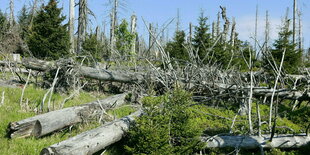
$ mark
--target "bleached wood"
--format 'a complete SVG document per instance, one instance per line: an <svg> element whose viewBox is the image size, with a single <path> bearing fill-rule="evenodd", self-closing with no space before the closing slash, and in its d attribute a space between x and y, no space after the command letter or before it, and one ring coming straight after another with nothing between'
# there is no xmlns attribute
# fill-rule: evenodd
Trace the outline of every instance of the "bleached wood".
<svg viewBox="0 0 310 155"><path fill-rule="evenodd" d="M124 94L115 95L99 101L92 102L78 106L66 108L54 111L39 115L19 121L15 122L11 122L9 125L9 134L11 138L22 138L31 136L40 137L61 129L68 126L93 118L101 114L101 106L105 109L110 108L117 107L124 104L127 93L122 93Z"/></svg>
<svg viewBox="0 0 310 155"><path fill-rule="evenodd" d="M43 155L89 155L97 152L118 141L121 140L124 135L128 130L130 126L130 123L134 121L135 117L139 116L141 113L141 111L138 111L130 115L114 121L97 128L82 133L76 136L55 144L43 149L40 154Z"/></svg>

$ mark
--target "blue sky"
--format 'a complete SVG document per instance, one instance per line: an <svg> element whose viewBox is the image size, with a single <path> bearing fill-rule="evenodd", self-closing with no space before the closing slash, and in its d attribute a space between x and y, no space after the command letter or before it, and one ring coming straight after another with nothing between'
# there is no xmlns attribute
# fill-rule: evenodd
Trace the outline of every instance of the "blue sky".
<svg viewBox="0 0 310 155"><path fill-rule="evenodd" d="M210 22L216 19L216 13L220 10L219 6L226 6L227 10L227 14L229 18L235 17L237 24L237 30L241 39L252 41L249 37L253 37L254 33L255 14L256 4L259 8L259 18L258 39L262 41L263 38L265 15L266 10L268 10L270 15L271 29L271 38L276 40L278 31L281 23L281 18L285 17L286 7L290 7L290 17L292 17L292 6L293 0L119 0L122 5L120 9L120 19L124 18L129 19L134 12L138 18L138 30L140 34L146 36L147 32L143 22L142 17L146 22L150 22L160 26L175 18L177 13L177 9L179 9L181 22L181 28L187 32L189 22L193 22L194 26L197 22L197 18L202 9L208 17ZM108 31L109 15L110 7L107 5L109 0L88 0L90 9L95 13L96 19L92 18L92 25L102 25L103 21L107 23L106 31ZM304 38L304 44L307 49L310 45L310 0L298 0L298 6L302 11ZM5 12L8 12L9 4L9 0L0 0L0 9ZM15 0L16 13L21 8L23 4L29 4L29 0ZM59 4L64 7L64 14L68 15L68 6L69 0L59 0ZM176 24L172 23L168 28L171 37L176 27Z"/></svg>

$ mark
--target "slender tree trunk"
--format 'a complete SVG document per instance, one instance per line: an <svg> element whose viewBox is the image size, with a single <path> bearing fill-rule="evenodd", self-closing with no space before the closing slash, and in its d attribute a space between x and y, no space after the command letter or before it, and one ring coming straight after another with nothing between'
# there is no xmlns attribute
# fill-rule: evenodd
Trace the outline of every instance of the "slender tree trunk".
<svg viewBox="0 0 310 155"><path fill-rule="evenodd" d="M153 38L152 33L154 33L153 30L154 29L152 23L150 23L149 26L149 54L152 55L153 53Z"/></svg>
<svg viewBox="0 0 310 155"><path fill-rule="evenodd" d="M86 36L87 22L87 0L79 0L79 10L78 27L78 41L77 50L77 54L80 54L82 51L82 45L85 40Z"/></svg>
<svg viewBox="0 0 310 155"><path fill-rule="evenodd" d="M73 54L75 53L74 46L75 48L74 43L74 28L75 14L75 10L74 8L75 4L75 0L70 0L69 7L69 28L70 44L70 53Z"/></svg>
<svg viewBox="0 0 310 155"><path fill-rule="evenodd" d="M257 32L258 26L257 28L258 24L258 5L256 5L256 14L255 27L255 37L254 35L255 40L254 45L255 51L257 51Z"/></svg>
<svg viewBox="0 0 310 155"><path fill-rule="evenodd" d="M265 47L264 52L266 53L268 49L269 35L269 14L267 9L266 13L266 17L265 21L266 19L265 30Z"/></svg>
<svg viewBox="0 0 310 155"><path fill-rule="evenodd" d="M215 35L216 31L216 28L215 24L216 26L215 22L212 22L212 40L216 40L216 33Z"/></svg>
<svg viewBox="0 0 310 155"><path fill-rule="evenodd" d="M131 33L133 36L131 43L131 54L134 58L136 54L136 23L137 19L136 15L132 15L131 18Z"/></svg>
<svg viewBox="0 0 310 155"><path fill-rule="evenodd" d="M293 7L293 44L297 43L296 42L296 15L297 9L296 0L294 0Z"/></svg>
<svg viewBox="0 0 310 155"><path fill-rule="evenodd" d="M234 47L235 45L236 33L235 29L236 25L235 18L233 18L231 32L231 38L230 39L231 47Z"/></svg>
<svg viewBox="0 0 310 155"><path fill-rule="evenodd" d="M220 34L220 12L218 12L217 16L216 29L216 36L219 36Z"/></svg>
<svg viewBox="0 0 310 155"><path fill-rule="evenodd" d="M298 34L298 42L299 40L298 44L299 50L303 51L304 50L303 43L302 25L301 13L302 12L298 11L298 26L299 24L298 28L299 27L298 31L299 29Z"/></svg>
<svg viewBox="0 0 310 155"><path fill-rule="evenodd" d="M188 41L191 45L192 41L192 29L193 31L192 27L193 29L192 24L193 23L189 23L189 34Z"/></svg>
<svg viewBox="0 0 310 155"><path fill-rule="evenodd" d="M180 21L179 8L177 10L177 19L176 28L176 32L180 31Z"/></svg>
<svg viewBox="0 0 310 155"><path fill-rule="evenodd" d="M9 22L11 28L13 26L15 21L14 20L14 0L10 0L10 15Z"/></svg>
<svg viewBox="0 0 310 155"><path fill-rule="evenodd" d="M114 0L113 3L112 13L110 14L111 18L110 34L110 55L115 49L115 48L116 44L115 46L116 40L115 33L117 25L117 12L118 4L118 0Z"/></svg>

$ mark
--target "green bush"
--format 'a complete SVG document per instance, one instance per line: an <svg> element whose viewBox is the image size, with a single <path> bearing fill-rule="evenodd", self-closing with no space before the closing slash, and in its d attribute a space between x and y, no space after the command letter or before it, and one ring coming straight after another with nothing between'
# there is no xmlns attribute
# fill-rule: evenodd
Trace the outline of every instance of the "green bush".
<svg viewBox="0 0 310 155"><path fill-rule="evenodd" d="M127 144L125 148L129 153L134 154L190 154L202 147L199 137L203 131L197 126L199 125L192 124L190 120L195 116L193 112L189 107L192 103L190 94L182 90L175 90L175 91L168 93L163 96L157 97L146 97L143 101L143 105L144 115L139 118L129 132L129 139Z"/></svg>

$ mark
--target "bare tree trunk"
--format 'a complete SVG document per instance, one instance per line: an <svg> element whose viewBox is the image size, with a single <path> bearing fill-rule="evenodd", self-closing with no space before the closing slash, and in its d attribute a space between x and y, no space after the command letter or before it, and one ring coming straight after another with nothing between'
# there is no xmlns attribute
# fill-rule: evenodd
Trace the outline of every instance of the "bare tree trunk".
<svg viewBox="0 0 310 155"><path fill-rule="evenodd" d="M75 0L70 0L69 7L69 28L70 44L70 53L73 54L75 53L74 36L74 29L75 13L75 8L74 10L75 4Z"/></svg>
<svg viewBox="0 0 310 155"><path fill-rule="evenodd" d="M218 37L220 34L220 12L218 12L217 16L216 29L216 36Z"/></svg>
<svg viewBox="0 0 310 155"><path fill-rule="evenodd" d="M216 40L216 36L215 32L216 34L216 29L215 22L212 22L212 34L211 32L212 36L212 40Z"/></svg>
<svg viewBox="0 0 310 155"><path fill-rule="evenodd" d="M180 20L179 7L177 10L177 19L176 28L176 32L180 31Z"/></svg>
<svg viewBox="0 0 310 155"><path fill-rule="evenodd" d="M192 28L192 23L189 23L189 34L188 41L191 45L192 41L192 34L193 30L192 32L193 28L192 30L193 26Z"/></svg>
<svg viewBox="0 0 310 155"><path fill-rule="evenodd" d="M131 43L131 55L135 56L136 54L136 34L137 36L136 31L136 25L137 25L136 23L137 19L136 15L132 15L131 18L131 34L134 36Z"/></svg>
<svg viewBox="0 0 310 155"><path fill-rule="evenodd" d="M264 52L266 53L268 49L269 35L269 14L267 9L266 13L266 17L265 21L266 19L265 30L265 45L264 48L265 46Z"/></svg>
<svg viewBox="0 0 310 155"><path fill-rule="evenodd" d="M234 17L232 21L231 36L230 40L231 46L232 47L236 46L235 45L236 33L235 29L236 25L235 19Z"/></svg>
<svg viewBox="0 0 310 155"><path fill-rule="evenodd" d="M10 0L10 13L9 24L11 28L13 26L15 21L14 20L14 0Z"/></svg>
<svg viewBox="0 0 310 155"><path fill-rule="evenodd" d="M86 36L87 22L87 0L79 0L79 10L78 27L78 33L77 50L77 54L80 54L82 51L82 45L85 40Z"/></svg>
<svg viewBox="0 0 310 155"><path fill-rule="evenodd" d="M220 7L222 11L222 16L223 20L225 20L224 28L223 33L222 42L224 45L224 51L226 48L226 42L229 30L230 23L226 13L226 7L224 7L220 6Z"/></svg>
<svg viewBox="0 0 310 155"><path fill-rule="evenodd" d="M255 50L257 53L257 32L258 26L257 28L258 24L258 5L256 5L256 13L255 26L255 35L254 33L255 37L254 35L255 40L254 45Z"/></svg>
<svg viewBox="0 0 310 155"><path fill-rule="evenodd" d="M296 17L297 7L296 0L294 0L293 5L293 44L297 43L296 42Z"/></svg>
<svg viewBox="0 0 310 155"><path fill-rule="evenodd" d="M114 0L112 11L110 15L111 17L110 35L110 54L115 50L115 46L116 40L115 33L117 25L117 12L118 4L118 0Z"/></svg>
<svg viewBox="0 0 310 155"><path fill-rule="evenodd" d="M298 37L298 44L299 50L303 51L304 49L303 45L303 41L302 26L303 28L302 24L301 13L302 12L298 11L298 26L299 24L298 28L299 26Z"/></svg>
<svg viewBox="0 0 310 155"><path fill-rule="evenodd" d="M253 89L254 86L253 85L254 80L253 82L253 67L252 56L252 52L250 51L249 50L250 54L249 62L250 76L250 90L249 94L248 107L248 116L249 126L250 134L254 133L253 132L252 118L251 116L252 109L252 105Z"/></svg>
<svg viewBox="0 0 310 155"><path fill-rule="evenodd" d="M152 23L150 23L149 26L149 32L150 30L149 35L149 55L152 55L153 53L153 41L154 43L152 33L154 33L153 30L154 29Z"/></svg>

